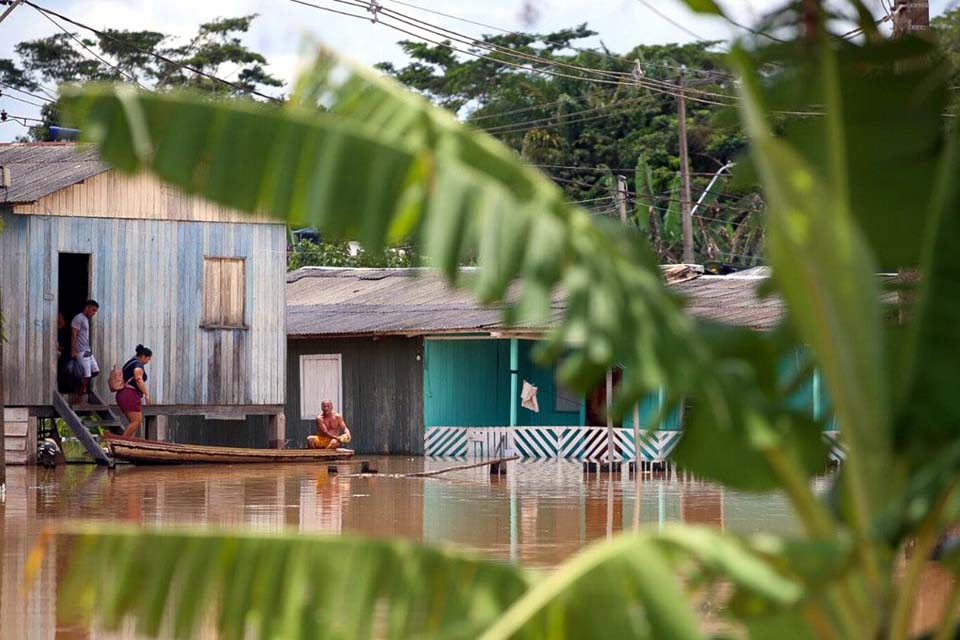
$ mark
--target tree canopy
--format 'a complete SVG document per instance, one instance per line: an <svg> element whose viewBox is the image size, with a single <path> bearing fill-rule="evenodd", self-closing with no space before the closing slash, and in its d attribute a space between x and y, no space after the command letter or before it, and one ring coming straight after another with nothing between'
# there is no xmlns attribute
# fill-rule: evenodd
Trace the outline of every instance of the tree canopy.
<svg viewBox="0 0 960 640"><path fill-rule="evenodd" d="M400 42L412 62L400 68L385 62L377 67L477 127L486 130L515 150L522 158L550 175L569 197L601 215L617 215L615 173L630 177L630 217L650 234L661 260L669 262L680 259L678 95L681 82L687 86L687 133L694 203L715 173L745 150L745 138L735 118L725 117L733 80L722 68L722 55L713 42L638 46L622 54L580 47L578 42L597 34L584 24L547 34L515 33L484 36L466 56L453 51L449 41L435 46L413 41ZM714 188L697 213L694 240L698 259L751 265L757 262L762 234L756 218L762 206L755 188L726 185Z"/></svg>
<svg viewBox="0 0 960 640"><path fill-rule="evenodd" d="M281 88L284 82L268 73L266 57L242 43L241 36L249 30L257 14L228 18L221 18L201 24L192 38L185 42L168 34L156 31L106 29L98 34L65 32L43 38L21 42L15 46L16 59L0 59L0 89L11 88L36 92L46 85L97 80L130 82L155 90L186 87L214 96L246 97L263 88ZM47 101L41 108L42 122L30 128L26 140L46 140L50 137L49 126L61 123L57 101ZM228 83L217 81L208 76L223 77Z"/></svg>

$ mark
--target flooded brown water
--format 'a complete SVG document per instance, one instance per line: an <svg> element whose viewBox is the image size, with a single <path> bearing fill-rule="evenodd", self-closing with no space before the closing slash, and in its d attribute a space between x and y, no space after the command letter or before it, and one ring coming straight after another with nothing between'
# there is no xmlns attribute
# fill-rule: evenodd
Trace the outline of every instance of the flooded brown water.
<svg viewBox="0 0 960 640"><path fill-rule="evenodd" d="M190 524L244 530L394 536L475 550L501 560L546 567L556 565L588 543L634 527L677 521L708 524L739 533L765 532L787 534L798 529L783 496L743 494L674 474L645 477L637 484L632 477L584 475L578 462L552 460L511 462L505 477L491 477L485 467L457 472L434 478L344 478L349 469L343 466L339 475L328 474L326 464L164 467L121 467L112 471L83 464L52 469L8 467L6 501L0 504L0 570L0 638L96 638L85 630L56 628L56 591L65 559L48 554L39 579L25 591L22 572L28 552L43 526L70 519L117 521L153 526ZM416 458L372 458L380 473L402 473L443 468L458 462ZM821 479L818 488L826 488L827 479Z"/></svg>

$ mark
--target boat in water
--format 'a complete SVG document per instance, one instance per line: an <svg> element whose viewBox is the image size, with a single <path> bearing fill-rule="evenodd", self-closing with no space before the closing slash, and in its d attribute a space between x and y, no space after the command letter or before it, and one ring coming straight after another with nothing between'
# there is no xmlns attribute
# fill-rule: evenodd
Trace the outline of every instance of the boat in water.
<svg viewBox="0 0 960 640"><path fill-rule="evenodd" d="M139 438L110 435L105 434L104 438L114 459L139 464L190 464L223 463L237 464L242 463L288 463L319 462L349 459L354 455L354 451L349 449L265 449L196 445L154 441Z"/></svg>

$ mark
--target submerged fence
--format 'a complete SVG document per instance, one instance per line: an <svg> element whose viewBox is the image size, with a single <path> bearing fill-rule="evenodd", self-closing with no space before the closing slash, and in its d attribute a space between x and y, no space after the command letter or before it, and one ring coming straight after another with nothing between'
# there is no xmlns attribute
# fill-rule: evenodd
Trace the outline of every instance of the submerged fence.
<svg viewBox="0 0 960 640"><path fill-rule="evenodd" d="M530 459L542 459L559 458L591 461L608 461L608 431L606 427L552 426L522 427L468 427L436 426L425 429L425 454L429 456L448 457L486 457L496 454L513 454ZM640 459L647 462L662 462L667 460L682 437L682 430L641 431L639 435L639 449ZM613 428L613 461L635 460L637 456L637 444L632 428ZM838 431L826 431L823 435L832 462L841 462L846 455Z"/></svg>

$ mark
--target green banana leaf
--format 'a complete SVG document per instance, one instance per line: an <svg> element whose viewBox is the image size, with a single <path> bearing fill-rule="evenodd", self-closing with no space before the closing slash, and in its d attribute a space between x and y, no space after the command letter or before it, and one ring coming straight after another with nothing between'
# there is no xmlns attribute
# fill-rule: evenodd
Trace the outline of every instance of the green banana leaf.
<svg viewBox="0 0 960 640"><path fill-rule="evenodd" d="M723 584L744 619L761 619L800 610L810 603L808 587L842 577L849 548L828 543L786 543L765 537L743 539L705 527L667 526L660 534L643 531L596 543L550 573L537 573L463 553L427 547L405 541L285 534L230 534L202 530L161 531L99 525L70 527L53 538L71 547L72 559L61 592L59 614L63 620L92 622L109 631L121 628L129 618L135 621L138 633L153 637L164 633L180 638L198 637L213 627L221 638L504 638L585 637L600 633L615 637L658 638L699 638L703 636L689 603L707 583ZM690 577L681 582L676 575L681 569Z"/></svg>

